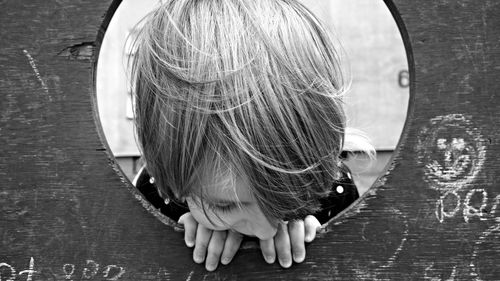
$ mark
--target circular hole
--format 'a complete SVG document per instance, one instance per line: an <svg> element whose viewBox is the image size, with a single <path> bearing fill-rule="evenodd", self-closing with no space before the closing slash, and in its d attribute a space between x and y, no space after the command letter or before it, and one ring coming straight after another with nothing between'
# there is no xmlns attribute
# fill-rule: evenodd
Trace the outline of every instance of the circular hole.
<svg viewBox="0 0 500 281"><path fill-rule="evenodd" d="M342 45L347 58L345 68L349 68L352 79L351 89L345 96L346 111L348 120L348 126L363 130L371 141L377 152L377 159L369 162L357 149L344 151L345 162L351 171L360 194L364 193L384 171L386 166L395 150L405 122L409 98L409 76L407 59L403 42L395 21L386 5L382 1L360 0L347 1L339 0L320 1L312 0L301 0L317 16ZM130 43L140 29L136 25L147 13L153 10L161 3L157 0L146 0L140 1L124 0L119 4L105 32L99 54L96 76L96 86L97 100L100 122L110 149L127 178L132 181L144 164L137 145L134 130L133 98L127 77L128 75L127 60L135 55ZM155 205L152 198L149 202Z"/></svg>

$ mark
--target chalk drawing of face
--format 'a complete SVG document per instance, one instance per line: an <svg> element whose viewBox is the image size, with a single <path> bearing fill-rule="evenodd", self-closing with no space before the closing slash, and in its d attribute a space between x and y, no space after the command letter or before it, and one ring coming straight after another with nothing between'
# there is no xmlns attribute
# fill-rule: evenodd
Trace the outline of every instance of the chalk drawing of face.
<svg viewBox="0 0 500 281"><path fill-rule="evenodd" d="M418 162L423 165L424 175L424 180L429 184L431 188L444 192L455 191L462 188L473 181L481 170L485 159L486 153L483 136L479 132L477 128L473 126L472 122L462 114L452 114L436 117L430 120L430 125L423 128L419 135L417 148L418 152Z"/></svg>

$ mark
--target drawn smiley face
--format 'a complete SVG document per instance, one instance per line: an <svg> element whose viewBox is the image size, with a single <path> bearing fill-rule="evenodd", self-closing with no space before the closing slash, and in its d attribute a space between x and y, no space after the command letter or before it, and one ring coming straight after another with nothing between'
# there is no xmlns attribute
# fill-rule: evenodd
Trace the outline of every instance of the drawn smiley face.
<svg viewBox="0 0 500 281"><path fill-rule="evenodd" d="M424 180L430 184L430 187L442 191L448 191L457 190L472 182L482 168L485 158L486 150L484 144L484 140L478 129L474 127L470 120L460 113L436 117L430 120L430 126L424 127L419 136L417 148L418 150L418 162L423 165L424 175Z"/></svg>

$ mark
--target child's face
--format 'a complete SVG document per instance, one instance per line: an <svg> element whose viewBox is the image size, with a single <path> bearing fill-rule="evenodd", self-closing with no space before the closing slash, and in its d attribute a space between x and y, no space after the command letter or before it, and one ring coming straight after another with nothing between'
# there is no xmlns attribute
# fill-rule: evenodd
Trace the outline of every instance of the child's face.
<svg viewBox="0 0 500 281"><path fill-rule="evenodd" d="M262 211L254 197L251 193L248 184L245 180L240 179L221 181L217 184L211 183L209 177L204 177L205 179L202 178L200 184L201 188L205 188L204 193L204 205L200 205L199 198L193 197L187 197L187 202L191 213L197 222L210 229L217 230L228 230L230 229L248 236L255 236L262 240L267 240L273 238L277 231L277 224L271 224ZM202 208L203 206L206 211L206 215ZM241 208L237 203L240 202Z"/></svg>

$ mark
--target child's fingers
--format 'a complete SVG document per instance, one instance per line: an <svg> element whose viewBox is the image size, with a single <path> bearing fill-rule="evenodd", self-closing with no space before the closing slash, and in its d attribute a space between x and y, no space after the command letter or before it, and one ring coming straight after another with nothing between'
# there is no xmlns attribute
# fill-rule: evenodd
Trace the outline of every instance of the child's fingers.
<svg viewBox="0 0 500 281"><path fill-rule="evenodd" d="M199 223L197 229L196 234L196 238L195 247L193 253L193 260L197 263L202 263L205 259L206 254L208 245L209 242L213 231L207 228L200 224Z"/></svg>
<svg viewBox="0 0 500 281"><path fill-rule="evenodd" d="M243 235L237 232L229 230L227 234L227 237L225 242L224 249L221 256L221 263L225 265L230 263L240 246L243 239Z"/></svg>
<svg viewBox="0 0 500 281"><path fill-rule="evenodd" d="M260 240L260 246L262 254L266 262L270 264L274 263L276 256L274 241L274 238L270 238L272 239L264 240Z"/></svg>
<svg viewBox="0 0 500 281"><path fill-rule="evenodd" d="M195 244L195 240L197 228L198 223L197 222L193 217L189 211L188 213L184 214L179 218L178 223L184 225L184 236L185 242L188 247L193 247Z"/></svg>
<svg viewBox="0 0 500 281"><path fill-rule="evenodd" d="M205 266L208 271L214 271L217 267L224 247L224 243L226 239L226 235L227 231L213 231L208 246L208 250L206 258L206 262Z"/></svg>
<svg viewBox="0 0 500 281"><path fill-rule="evenodd" d="M304 241L304 237L305 233L304 228L304 221L300 220L295 220L288 223L288 233L290 237L290 241L293 259L295 262L300 263L304 261L306 253Z"/></svg>
<svg viewBox="0 0 500 281"><path fill-rule="evenodd" d="M275 247L279 262L282 267L287 268L291 266L292 264L291 250L290 239L288 232L287 225L283 223L280 223L278 229L277 233L274 239Z"/></svg>
<svg viewBox="0 0 500 281"><path fill-rule="evenodd" d="M321 228L321 224L317 219L317 218L311 215L309 215L304 219L305 237L305 242L311 242L315 239L317 231Z"/></svg>

